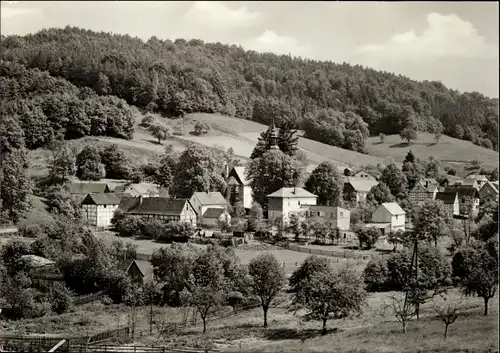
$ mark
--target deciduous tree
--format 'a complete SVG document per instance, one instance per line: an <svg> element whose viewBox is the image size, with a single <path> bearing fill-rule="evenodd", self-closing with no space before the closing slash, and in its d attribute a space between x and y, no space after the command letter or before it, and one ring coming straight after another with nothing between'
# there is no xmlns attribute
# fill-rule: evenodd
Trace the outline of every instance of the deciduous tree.
<svg viewBox="0 0 500 353"><path fill-rule="evenodd" d="M260 300L264 315L264 328L268 325L267 320L268 310L285 284L285 278L282 266L281 267L274 255L268 254L263 254L251 260L249 267L249 274L252 279L252 293L258 296Z"/></svg>
<svg viewBox="0 0 500 353"><path fill-rule="evenodd" d="M341 197L343 190L343 182L336 166L326 160L316 167L311 174L305 184L305 189L310 192L318 196L317 202L322 205L335 206L339 206L341 201Z"/></svg>

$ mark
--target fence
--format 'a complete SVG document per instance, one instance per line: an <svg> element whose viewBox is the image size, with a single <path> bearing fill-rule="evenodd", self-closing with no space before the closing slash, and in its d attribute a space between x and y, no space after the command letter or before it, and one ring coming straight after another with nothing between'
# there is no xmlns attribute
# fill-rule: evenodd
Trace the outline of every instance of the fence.
<svg viewBox="0 0 500 353"><path fill-rule="evenodd" d="M73 298L73 302L72 300L73 305L77 306L86 304L91 303L97 301L103 297L105 293L101 291L101 292L84 295Z"/></svg>
<svg viewBox="0 0 500 353"><path fill-rule="evenodd" d="M80 345L70 346L69 353L203 353L215 353L220 351L218 350L190 349L191 348L175 349L168 349L165 347L136 346L120 346L100 345L92 346Z"/></svg>
<svg viewBox="0 0 500 353"><path fill-rule="evenodd" d="M23 336L0 336L0 351L11 352L17 352L21 353L26 352L38 352L45 351L45 352L49 350L64 338L59 337ZM59 349L60 352L67 351L69 347L69 343L67 340Z"/></svg>
<svg viewBox="0 0 500 353"><path fill-rule="evenodd" d="M93 335L89 337L87 343L89 344L93 344L107 340L113 338L124 339L129 338L130 333L130 329L129 327L125 327L123 328L117 329L101 332L97 334Z"/></svg>
<svg viewBox="0 0 500 353"><path fill-rule="evenodd" d="M292 244L287 244L286 249L294 251L318 255L342 258L346 259L369 260L376 257L383 256L383 254L378 255L372 254L366 254L360 255L348 250L341 251L317 249L304 247Z"/></svg>

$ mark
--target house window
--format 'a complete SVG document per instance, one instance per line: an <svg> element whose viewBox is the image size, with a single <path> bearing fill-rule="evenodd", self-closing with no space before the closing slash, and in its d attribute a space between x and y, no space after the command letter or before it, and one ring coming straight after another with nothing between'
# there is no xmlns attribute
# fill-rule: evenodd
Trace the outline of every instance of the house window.
<svg viewBox="0 0 500 353"><path fill-rule="evenodd" d="M300 199L298 202L298 205L300 205Z"/></svg>
<svg viewBox="0 0 500 353"><path fill-rule="evenodd" d="M465 198L462 198L462 203L465 203Z"/></svg>
<svg viewBox="0 0 500 353"><path fill-rule="evenodd" d="M330 217L333 218L334 216L334 212L330 212Z"/></svg>
<svg viewBox="0 0 500 353"><path fill-rule="evenodd" d="M396 220L398 220L398 215L396 215Z"/></svg>
<svg viewBox="0 0 500 353"><path fill-rule="evenodd" d="M340 216L343 217L343 212L340 212Z"/></svg>

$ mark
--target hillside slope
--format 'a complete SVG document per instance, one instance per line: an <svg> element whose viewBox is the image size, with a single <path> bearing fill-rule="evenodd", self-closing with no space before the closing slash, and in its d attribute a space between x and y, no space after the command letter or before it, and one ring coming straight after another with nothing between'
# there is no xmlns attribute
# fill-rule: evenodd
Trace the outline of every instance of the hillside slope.
<svg viewBox="0 0 500 353"><path fill-rule="evenodd" d="M246 51L240 47L209 43L194 39L189 41L179 39L174 42L153 37L146 42L126 35L115 35L76 28L42 30L34 35L3 37L1 43L3 60L19 62L29 67L49 71L51 75L65 78L78 87L88 87L103 95L114 95L134 105L171 116L197 112L215 112L268 124L274 119L277 123L290 122L303 129L308 137L336 146L360 151L368 134L397 134L411 123L420 131L432 132L443 128L446 134L471 141L476 144L498 149L498 99L491 99L477 92L463 93L448 89L439 82L418 82L402 76L347 64L341 64Z"/></svg>

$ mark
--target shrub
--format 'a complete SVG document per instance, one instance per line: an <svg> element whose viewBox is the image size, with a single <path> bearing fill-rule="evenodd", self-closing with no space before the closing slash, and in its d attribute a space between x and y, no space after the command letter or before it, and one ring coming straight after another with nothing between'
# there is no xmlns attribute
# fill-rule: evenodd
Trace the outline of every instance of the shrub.
<svg viewBox="0 0 500 353"><path fill-rule="evenodd" d="M206 134L209 132L210 128L210 127L207 122L201 121L197 121L194 127L194 134L199 136L200 135Z"/></svg>
<svg viewBox="0 0 500 353"><path fill-rule="evenodd" d="M383 291L387 290L387 286L389 277L389 272L387 266L387 261L383 259L372 259L365 268L364 273L364 283L365 281L367 291Z"/></svg>
<svg viewBox="0 0 500 353"><path fill-rule="evenodd" d="M161 242L170 243L174 242L179 243L187 243L190 238L194 236L194 230L193 226L189 223L179 222L172 222L164 225L163 232L160 236L156 239Z"/></svg>
<svg viewBox="0 0 500 353"><path fill-rule="evenodd" d="M52 311L57 314L62 314L68 311L71 306L72 302L71 298L71 294L67 287L60 283L54 283L49 289L49 303L50 301Z"/></svg>
<svg viewBox="0 0 500 353"><path fill-rule="evenodd" d="M141 125L145 127L149 127L155 120L153 116L149 115L148 115L144 117L143 117L141 121Z"/></svg>
<svg viewBox="0 0 500 353"><path fill-rule="evenodd" d="M360 249L364 249L368 250L373 248L378 239L381 235L381 233L378 229L370 227L366 228L359 228L356 232L359 241Z"/></svg>
<svg viewBox="0 0 500 353"><path fill-rule="evenodd" d="M154 239L159 240L165 236L165 225L161 222L157 220L153 219L154 220L147 220L142 222L140 229L141 236L145 237L143 238Z"/></svg>
<svg viewBox="0 0 500 353"><path fill-rule="evenodd" d="M143 222L136 217L131 216L127 216L116 222L115 228L119 235L123 237L131 237L135 236L140 235L143 228Z"/></svg>

